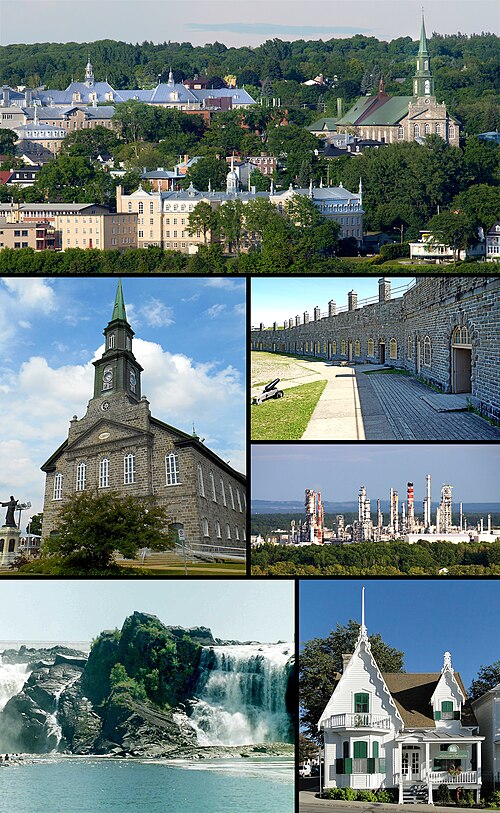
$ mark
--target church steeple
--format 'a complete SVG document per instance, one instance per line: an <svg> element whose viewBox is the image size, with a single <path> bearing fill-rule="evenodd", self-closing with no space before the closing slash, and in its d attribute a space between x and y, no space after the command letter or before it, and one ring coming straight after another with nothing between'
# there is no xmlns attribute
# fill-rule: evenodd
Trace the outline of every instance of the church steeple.
<svg viewBox="0 0 500 813"><path fill-rule="evenodd" d="M416 62L416 72L413 81L413 95L418 98L425 97L434 97L434 81L430 71L430 59L425 28L424 16L422 11L421 33L420 36L419 49Z"/></svg>
<svg viewBox="0 0 500 813"><path fill-rule="evenodd" d="M141 399L141 384L140 375L143 369L136 360L132 351L132 343L134 332L127 320L122 285L119 279L111 319L104 331L105 341L105 348L102 358L94 362L95 369L94 390L94 398L104 399L119 394L125 394L134 403Z"/></svg>
<svg viewBox="0 0 500 813"><path fill-rule="evenodd" d="M86 66L85 79L85 84L90 87L94 85L94 81L93 67L90 61L90 55L89 53L88 62Z"/></svg>

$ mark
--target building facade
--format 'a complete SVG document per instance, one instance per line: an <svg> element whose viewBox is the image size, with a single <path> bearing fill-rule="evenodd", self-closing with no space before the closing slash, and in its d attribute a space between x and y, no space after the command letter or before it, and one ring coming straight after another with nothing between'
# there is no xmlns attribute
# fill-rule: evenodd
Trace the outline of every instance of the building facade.
<svg viewBox="0 0 500 813"><path fill-rule="evenodd" d="M486 737L483 746L483 778L484 784L488 789L495 790L500 788L500 683L471 703L480 726L480 732Z"/></svg>
<svg viewBox="0 0 500 813"><path fill-rule="evenodd" d="M131 495L138 498L150 498L167 511L170 523L177 523L184 528L186 543L195 549L209 551L220 548L244 549L246 544L246 479L205 446L195 434L190 435L151 416L148 399L142 395L141 376L143 369L133 354L133 332L127 320L121 285L119 282L112 317L104 331L105 349L102 357L95 362L94 392L83 417L71 419L68 437L42 467L46 475L42 537L50 537L55 531L60 508L71 495L86 490L111 491L123 496Z"/></svg>
<svg viewBox="0 0 500 813"><path fill-rule="evenodd" d="M413 80L413 96L390 97L385 91L384 84L382 80L377 95L361 97L336 123L337 132L348 132L364 138L377 140L386 143L397 143L403 141L419 141L430 135L439 135L445 142L455 146L459 145L459 121L450 115L444 102L439 103L434 94L434 82L431 70L424 20L422 15L421 31L418 54L416 61L416 70Z"/></svg>
<svg viewBox="0 0 500 813"><path fill-rule="evenodd" d="M398 803L431 803L439 785L472 789L479 800L481 785L481 745L484 738L478 734L478 724L460 676L453 669L449 652L445 653L441 673L381 673L372 653L367 631L363 618L353 655L344 655L344 668L319 721L318 728L324 734L324 786L373 790L395 788L398 792Z"/></svg>
<svg viewBox="0 0 500 813"><path fill-rule="evenodd" d="M380 278L378 301L358 306L356 291L350 291L348 308L337 310L337 304L331 299L326 315L316 306L312 320L307 312L287 319L280 330L276 322L271 330L262 325L251 333L251 349L282 353L294 353L341 363L374 363L405 369L446 393L468 393L471 404L487 417L500 420L500 372L498 364L498 347L500 343L500 279L496 277L474 277L437 276L418 278L413 286L397 298L391 298L391 281Z"/></svg>

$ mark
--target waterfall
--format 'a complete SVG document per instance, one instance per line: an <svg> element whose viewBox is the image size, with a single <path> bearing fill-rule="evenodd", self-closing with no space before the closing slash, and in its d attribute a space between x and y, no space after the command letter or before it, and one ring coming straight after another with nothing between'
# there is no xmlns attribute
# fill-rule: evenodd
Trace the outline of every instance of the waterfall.
<svg viewBox="0 0 500 813"><path fill-rule="evenodd" d="M192 714L188 720L197 733L199 745L238 745L285 741L289 739L289 717L286 707L286 693L288 674L287 664L293 653L293 647L289 644L251 644L204 647L201 658L199 679Z"/></svg>
<svg viewBox="0 0 500 813"><path fill-rule="evenodd" d="M3 664L0 654L0 712L4 707L8 700L20 692L28 676L26 672L27 663L15 664Z"/></svg>
<svg viewBox="0 0 500 813"><path fill-rule="evenodd" d="M66 691L79 679L80 675L79 674L70 678L69 681L54 693L55 705L54 712L47 714L45 725L47 744L51 746L51 752L57 752L60 743L63 737L62 729L58 719L59 705L61 695ZM55 738L55 744L52 743L51 738Z"/></svg>

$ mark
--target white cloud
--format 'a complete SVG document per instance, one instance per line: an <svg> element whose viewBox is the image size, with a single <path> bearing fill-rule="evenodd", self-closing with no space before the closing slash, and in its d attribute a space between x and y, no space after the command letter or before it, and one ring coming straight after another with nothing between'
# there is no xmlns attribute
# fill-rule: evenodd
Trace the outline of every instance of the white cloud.
<svg viewBox="0 0 500 813"><path fill-rule="evenodd" d="M208 308L207 313L210 318L216 318L222 314L226 309L227 305L223 303L219 303L212 306Z"/></svg>
<svg viewBox="0 0 500 813"><path fill-rule="evenodd" d="M209 287L229 289L235 290L246 290L246 282L241 280L235 280L230 278L224 277L214 277L212 278L208 278L204 283L205 287Z"/></svg>
<svg viewBox="0 0 500 813"><path fill-rule="evenodd" d="M91 362L53 368L43 356L33 356L16 370L6 373L2 382L2 420L0 424L0 499L13 493L16 498L32 501L30 515L43 509L44 475L39 468L67 437L70 420L74 414L81 418L93 393L94 368ZM239 470L244 470L245 408L244 381L239 371L230 366L222 367L215 363L199 363L185 355L168 353L158 344L136 338L133 345L136 358L145 370L142 377L142 392L150 400L152 415L190 434L193 422L199 435L206 438L206 445ZM95 351L94 359L102 356L102 346Z"/></svg>
<svg viewBox="0 0 500 813"><path fill-rule="evenodd" d="M245 316L246 314L246 303L242 302L244 303L237 303L234 307L234 311L237 315L241 316Z"/></svg>
<svg viewBox="0 0 500 813"><path fill-rule="evenodd" d="M0 281L0 347L4 347L15 338L18 328L25 330L32 326L26 317L32 317L38 314L48 314L54 311L56 307L56 297L52 288L46 279L7 278L3 277Z"/></svg>
<svg viewBox="0 0 500 813"><path fill-rule="evenodd" d="M139 311L140 315L144 318L147 324L153 327L165 327L174 323L173 314L173 309L167 306L159 300L152 297L146 304L142 305Z"/></svg>

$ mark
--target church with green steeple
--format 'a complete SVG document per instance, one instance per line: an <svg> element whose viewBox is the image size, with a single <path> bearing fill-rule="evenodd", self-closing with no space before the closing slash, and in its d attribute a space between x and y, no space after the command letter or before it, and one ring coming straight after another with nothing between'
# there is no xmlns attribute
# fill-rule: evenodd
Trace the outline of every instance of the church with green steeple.
<svg viewBox="0 0 500 813"><path fill-rule="evenodd" d="M346 132L362 138L375 140L385 143L397 143L403 141L416 141L420 144L428 135L438 135L447 143L454 146L459 146L459 122L447 112L445 102L438 102L434 94L434 81L431 70L431 60L426 35L424 18L422 13L421 29L418 53L416 59L416 68L413 80L413 96L391 96L385 92L383 80L381 80L378 93L362 97L336 122L337 132Z"/></svg>
<svg viewBox="0 0 500 813"><path fill-rule="evenodd" d="M104 329L105 344L102 356L93 362L95 368L93 393L83 417L72 416L67 438L41 467L46 476L42 534L43 539L50 537L57 527L59 511L69 497L86 490L149 499L166 510L170 524L183 529L186 543L193 550L210 555L217 551L244 550L246 543L246 478L207 447L194 430L189 434L153 417L148 400L142 393L141 375L144 371L133 353L134 332L128 322L122 285L119 280L110 321Z"/></svg>

